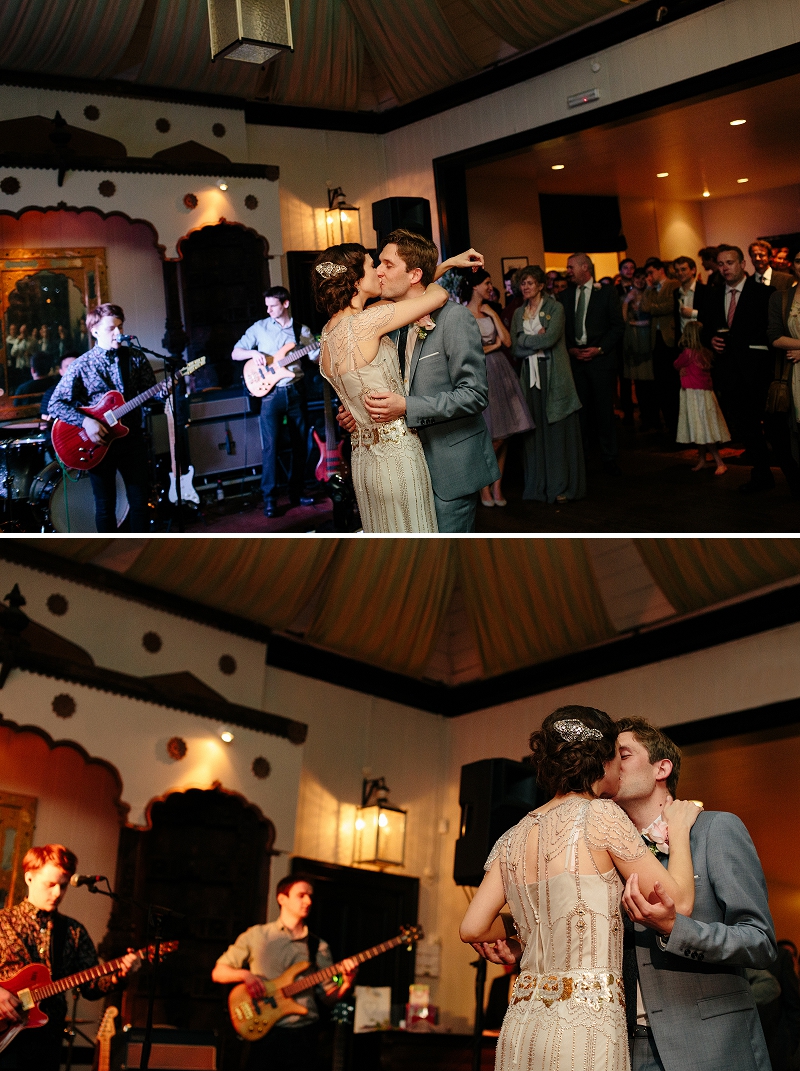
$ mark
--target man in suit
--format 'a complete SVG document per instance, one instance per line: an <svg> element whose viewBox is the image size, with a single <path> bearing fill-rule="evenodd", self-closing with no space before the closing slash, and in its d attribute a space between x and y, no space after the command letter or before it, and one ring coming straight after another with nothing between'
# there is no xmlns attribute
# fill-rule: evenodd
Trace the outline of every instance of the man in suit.
<svg viewBox="0 0 800 1071"><path fill-rule="evenodd" d="M772 287L779 291L791 289L794 285L795 281L792 275L772 268L770 261L773 255L773 250L769 242L762 239L756 239L749 247L749 255L754 268L754 278L757 283Z"/></svg>
<svg viewBox="0 0 800 1071"><path fill-rule="evenodd" d="M404 417L408 427L417 429L431 476L439 533L474 532L478 492L501 477L483 413L488 401L486 366L478 323L466 308L451 301L432 314L426 325L414 324L391 335L397 346L407 396L387 391L375 392L365 398L365 407L374 421L387 422ZM421 295L433 279L439 256L438 248L426 238L399 228L386 237L378 268L383 298L398 301ZM352 415L341 409L337 419L348 432L356 428Z"/></svg>
<svg viewBox="0 0 800 1071"><path fill-rule="evenodd" d="M718 267L726 285L709 291L704 310L703 340L715 353L713 371L715 388L733 436L744 444L752 467L750 480L738 488L742 494L754 494L774 487L769 452L762 424L769 385L773 378L774 361L768 345L767 333L769 300L774 288L756 282L755 278L746 274L743 251L738 247L722 244L718 249ZM784 469L792 490L796 490L796 476L790 466Z"/></svg>
<svg viewBox="0 0 800 1071"><path fill-rule="evenodd" d="M676 438L680 403L680 377L673 365L676 357L675 314L675 294L680 284L678 280L667 278L664 261L652 256L644 264L648 287L642 295L641 310L651 316L651 343L656 397L668 433L674 442Z"/></svg>
<svg viewBox="0 0 800 1071"><path fill-rule="evenodd" d="M614 410L617 372L616 351L624 332L624 324L619 297L613 285L602 287L594 283L594 265L584 252L569 256L566 269L569 286L558 298L565 310L565 341L571 360L571 366L576 389L581 403L580 417L585 452L588 456L589 419L593 420L598 435L603 466L609 474L619 475Z"/></svg>
<svg viewBox="0 0 800 1071"><path fill-rule="evenodd" d="M631 924L626 925L624 963L627 1014L631 1039L632 1071L771 1071L767 1048L745 968L768 969L774 961L777 949L764 876L754 845L743 823L733 813L702 811L691 832L691 845L696 884L695 902L691 917L677 915L673 901L656 886L656 903L649 903L639 889L636 874L630 876L622 901ZM618 721L621 764L620 789L615 799L650 844L662 864L667 864L669 845L658 832L663 808L676 791L680 765L680 750L657 729L639 717Z"/></svg>
<svg viewBox="0 0 800 1071"><path fill-rule="evenodd" d="M679 285L673 294L674 304L674 330L677 344L687 323L693 320L702 320L701 310L707 289L697 276L696 262L690 256L680 256L673 261L674 268Z"/></svg>

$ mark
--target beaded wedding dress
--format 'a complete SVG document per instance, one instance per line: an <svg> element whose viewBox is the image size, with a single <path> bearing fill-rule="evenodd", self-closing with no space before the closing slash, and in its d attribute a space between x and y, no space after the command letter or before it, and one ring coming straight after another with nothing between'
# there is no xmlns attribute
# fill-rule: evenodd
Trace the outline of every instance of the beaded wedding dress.
<svg viewBox="0 0 800 1071"><path fill-rule="evenodd" d="M572 798L546 812L529 814L499 839L486 863L487 871L498 858L505 891L523 951L520 969L498 1041L495 1071L630 1071L622 971L623 926L620 909L623 884L615 868L601 874L591 852L605 850L625 860L641 857L647 850L637 830L619 807L611 801Z"/></svg>
<svg viewBox="0 0 800 1071"><path fill-rule="evenodd" d="M437 531L434 500L429 473L422 446L414 430L407 427L403 418L384 424L374 423L364 407L364 397L372 392L388 390L401 395L405 394L395 345L385 336L381 338L376 357L370 363L364 360L359 344L371 339L385 329L393 314L393 306L375 305L359 313L344 317L332 328L325 326L320 341L320 370L357 423L357 428L351 435L353 481L364 533L429 533Z"/></svg>

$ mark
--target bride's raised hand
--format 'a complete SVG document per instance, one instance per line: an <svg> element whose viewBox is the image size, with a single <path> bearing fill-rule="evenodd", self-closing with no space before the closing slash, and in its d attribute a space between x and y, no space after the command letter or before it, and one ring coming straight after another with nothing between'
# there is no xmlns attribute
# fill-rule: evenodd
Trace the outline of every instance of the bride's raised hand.
<svg viewBox="0 0 800 1071"><path fill-rule="evenodd" d="M453 268L465 269L470 267L474 270L484 267L484 256L471 247L470 249L463 253L450 258L437 267L436 278L440 278L445 272Z"/></svg>
<svg viewBox="0 0 800 1071"><path fill-rule="evenodd" d="M682 830L688 832L693 826L702 810L702 806L690 800L678 800L669 802L662 812L671 835Z"/></svg>

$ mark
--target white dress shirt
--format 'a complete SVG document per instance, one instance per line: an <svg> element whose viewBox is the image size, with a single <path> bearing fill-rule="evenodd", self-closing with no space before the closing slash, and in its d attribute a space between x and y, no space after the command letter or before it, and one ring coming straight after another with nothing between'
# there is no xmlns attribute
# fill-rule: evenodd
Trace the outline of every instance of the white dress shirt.
<svg viewBox="0 0 800 1071"><path fill-rule="evenodd" d="M725 300L725 311L726 321L727 321L731 298L731 292L735 290L737 293L736 304L737 310L740 301L743 287L747 277L745 275L736 286L731 286L726 283Z"/></svg>
<svg viewBox="0 0 800 1071"><path fill-rule="evenodd" d="M771 285L771 279L773 270L771 266L768 266L764 273L760 275L756 270L755 277L757 283L767 285L767 286Z"/></svg>
<svg viewBox="0 0 800 1071"><path fill-rule="evenodd" d="M681 288L679 292L679 305L691 308L692 312L691 316L687 318L681 315L680 320L681 331L683 331L687 323L698 318L698 311L694 306L694 302L697 280L696 278L691 281L687 290Z"/></svg>

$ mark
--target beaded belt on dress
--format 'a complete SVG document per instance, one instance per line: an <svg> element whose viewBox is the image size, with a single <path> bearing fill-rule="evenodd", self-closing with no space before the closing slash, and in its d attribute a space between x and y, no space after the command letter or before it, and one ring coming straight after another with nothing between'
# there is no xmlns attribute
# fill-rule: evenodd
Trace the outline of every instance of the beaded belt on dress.
<svg viewBox="0 0 800 1071"><path fill-rule="evenodd" d="M622 980L609 971L587 969L568 972L556 972L545 974L535 974L523 970L515 982L510 1006L526 1001L541 1000L547 1008L557 1001L579 1001L596 1007L603 1003L616 1003L625 1007L624 990Z"/></svg>
<svg viewBox="0 0 800 1071"><path fill-rule="evenodd" d="M404 435L409 434L417 435L416 429L408 427L404 420L401 418L390 423L364 428L360 427L351 433L351 447L363 446L368 448L381 442L398 443Z"/></svg>

